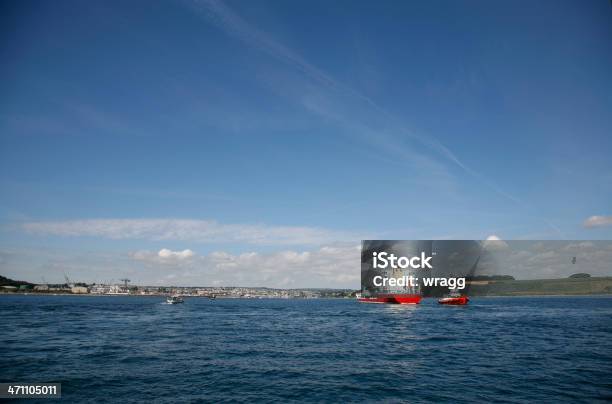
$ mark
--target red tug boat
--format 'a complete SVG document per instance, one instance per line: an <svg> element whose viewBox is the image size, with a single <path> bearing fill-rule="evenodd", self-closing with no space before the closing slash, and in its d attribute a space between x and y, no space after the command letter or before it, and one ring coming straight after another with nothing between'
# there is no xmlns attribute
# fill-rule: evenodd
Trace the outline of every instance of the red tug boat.
<svg viewBox="0 0 612 404"><path fill-rule="evenodd" d="M452 289L449 294L439 299L438 302L439 304L450 305L467 305L469 301L468 297L459 293L456 289Z"/></svg>

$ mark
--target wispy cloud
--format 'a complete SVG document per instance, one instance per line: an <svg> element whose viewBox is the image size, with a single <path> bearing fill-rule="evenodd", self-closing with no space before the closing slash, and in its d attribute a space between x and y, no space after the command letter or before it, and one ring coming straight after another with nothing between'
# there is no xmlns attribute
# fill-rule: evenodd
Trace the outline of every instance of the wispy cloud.
<svg viewBox="0 0 612 404"><path fill-rule="evenodd" d="M235 13L221 1L213 0L204 0L191 3L194 10L205 13L206 17L213 23L224 30L232 36L296 68L305 74L318 81L324 83L334 86L338 86L338 83L329 75L304 59L296 52L276 41L273 37L251 25Z"/></svg>
<svg viewBox="0 0 612 404"><path fill-rule="evenodd" d="M50 221L28 222L21 224L21 228L30 234L72 237L86 236L113 239L137 239L161 241L166 240L189 241L201 243L209 242L214 243L229 242L266 245L321 245L327 243L339 241L353 241L361 239L360 235L351 233L313 227L285 226L272 226L261 224L225 224L210 220L178 219L90 219L86 220Z"/></svg>
<svg viewBox="0 0 612 404"><path fill-rule="evenodd" d="M586 228L602 227L607 226L612 226L612 216L601 216L595 215L586 219L583 224Z"/></svg>
<svg viewBox="0 0 612 404"><path fill-rule="evenodd" d="M264 79L281 93L288 96L308 110L326 119L331 119L346 129L347 133L361 141L373 146L383 154L391 152L395 159L399 156L411 172L432 178L436 181L451 184L453 175L451 167L456 167L498 195L529 211L538 210L501 187L482 173L470 167L450 149L433 136L422 134L410 129L403 121L362 92L339 81L330 74L304 58L296 51L284 45L274 37L243 19L221 0L203 0L190 3L192 8L229 35L266 54L299 72L309 81L301 82L294 77L279 83L279 74L275 73L273 79ZM563 235L561 230L543 216L542 221L559 235Z"/></svg>
<svg viewBox="0 0 612 404"><path fill-rule="evenodd" d="M314 101L311 93L311 97L299 97L302 105L313 112L340 120L344 123L364 120L364 114L354 114L356 108L369 109L366 114L368 118L377 120L392 129L397 136L406 137L417 141L434 151L447 160L470 172L466 165L449 149L436 139L430 136L423 136L409 130L392 114L371 98L359 91L339 81L332 76L304 58L297 52L283 44L270 35L244 20L223 2L218 0L204 0L191 3L193 9L205 15L207 19L231 36L243 42L247 45L263 52L300 72L317 84L318 88L312 88L326 91L315 93ZM394 140L396 149L404 148L396 137ZM380 140L380 126L372 135Z"/></svg>

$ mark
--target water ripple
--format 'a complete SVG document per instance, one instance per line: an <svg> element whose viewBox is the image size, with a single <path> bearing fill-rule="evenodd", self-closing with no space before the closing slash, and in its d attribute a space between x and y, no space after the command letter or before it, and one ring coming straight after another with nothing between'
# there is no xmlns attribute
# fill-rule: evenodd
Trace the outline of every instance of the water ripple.
<svg viewBox="0 0 612 404"><path fill-rule="evenodd" d="M440 307L430 300L419 306L362 305L352 300L226 300L187 299L185 305L163 305L158 297L0 296L0 312L4 321L0 333L3 356L0 381L61 381L64 402L112 402L118 397L127 402L327 401L442 402L608 401L612 396L612 298L475 298L467 308Z"/></svg>

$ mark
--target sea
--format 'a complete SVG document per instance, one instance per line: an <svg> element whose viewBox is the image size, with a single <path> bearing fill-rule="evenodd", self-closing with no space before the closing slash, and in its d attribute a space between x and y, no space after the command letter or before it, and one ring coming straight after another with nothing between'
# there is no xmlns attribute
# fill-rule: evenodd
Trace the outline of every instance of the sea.
<svg viewBox="0 0 612 404"><path fill-rule="evenodd" d="M61 382L62 402L214 402L454 402L610 402L612 398L612 297L551 297L473 298L466 307L440 306L431 298L416 306L361 304L352 299L226 299L186 298L184 304L168 305L162 297L0 295L0 382Z"/></svg>

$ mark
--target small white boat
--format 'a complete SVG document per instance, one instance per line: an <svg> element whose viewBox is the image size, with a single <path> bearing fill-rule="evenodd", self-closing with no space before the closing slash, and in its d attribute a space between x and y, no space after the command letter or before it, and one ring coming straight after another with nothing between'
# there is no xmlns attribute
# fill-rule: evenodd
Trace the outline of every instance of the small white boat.
<svg viewBox="0 0 612 404"><path fill-rule="evenodd" d="M180 295L174 295L166 298L167 305L168 304L175 304L184 303L184 301L181 297Z"/></svg>

